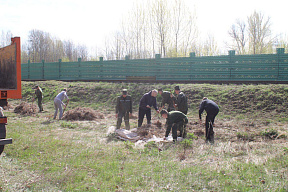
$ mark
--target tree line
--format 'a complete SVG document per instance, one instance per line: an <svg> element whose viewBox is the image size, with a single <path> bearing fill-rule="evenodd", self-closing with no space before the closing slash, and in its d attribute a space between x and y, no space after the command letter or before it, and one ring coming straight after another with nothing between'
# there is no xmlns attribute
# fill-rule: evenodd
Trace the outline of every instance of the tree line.
<svg viewBox="0 0 288 192"><path fill-rule="evenodd" d="M176 0L168 2L164 0L154 0L137 3L125 19L123 18L121 29L106 39L105 44L102 51L91 53L85 45L77 45L71 40L61 40L44 31L33 29L29 33L27 42L22 43L22 63L31 62L41 62L43 59L46 62L55 62L61 59L64 61L76 61L80 57L83 61L92 60L96 60L101 56L108 60L116 60L125 58L128 54L131 59L139 59L152 58L157 54L161 54L162 57L180 57L189 56L189 52L195 52L196 56L208 56L219 55L224 50L220 50L217 44L216 39L213 35L209 35L205 40L200 40L199 31L197 27L197 17L194 11L186 5L184 0ZM229 37L230 41L225 43L228 50L236 50L236 54L259 54L272 53L275 47L285 47L288 43L282 36L273 35L271 28L271 18L266 16L260 12L255 11L244 20L237 19L227 33ZM10 39L13 34L9 31L5 33L2 31L0 46L4 46L10 43Z"/></svg>

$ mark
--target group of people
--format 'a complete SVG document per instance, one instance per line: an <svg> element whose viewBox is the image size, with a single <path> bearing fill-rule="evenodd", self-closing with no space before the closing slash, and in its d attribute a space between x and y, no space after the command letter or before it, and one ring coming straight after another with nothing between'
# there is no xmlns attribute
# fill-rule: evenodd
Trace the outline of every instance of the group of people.
<svg viewBox="0 0 288 192"><path fill-rule="evenodd" d="M177 141L177 137L181 137L185 138L187 134L186 127L188 120L187 116L188 109L187 98L185 94L181 91L179 86L175 86L174 91L176 95L174 95L168 91L163 91L161 88L157 90L155 89L144 94L140 100L138 114L138 129L142 126L145 115L149 126L151 123L151 108L153 107L157 113L160 113L162 117L166 119L166 127L165 140L168 137L172 128L172 133L173 141ZM205 110L207 114L205 124L205 132L206 142L214 143L214 135L213 126L215 118L219 111L219 107L215 102L204 97L201 102L199 108L199 120L201 125L202 119L201 117L204 110ZM132 115L132 98L128 93L127 89L123 89L121 96L117 97L116 108L116 113L117 123L116 128L120 129L123 117L125 123L125 127L128 131L130 128L129 119ZM59 119L62 119L63 115L63 108L69 103L69 99L67 95L67 89L63 89L54 99L54 105L55 109L54 118L55 120L59 109ZM42 89L38 85L34 87L35 91L35 95L38 100L39 113L43 111L42 101L43 95ZM156 98L159 92L160 96L161 94L162 100L160 107L158 109ZM63 103L64 98L67 100L67 104ZM179 131L179 135L177 135L177 131ZM167 105L167 110L166 107L166 103Z"/></svg>
<svg viewBox="0 0 288 192"><path fill-rule="evenodd" d="M166 140L170 133L172 128L172 137L174 142L177 141L177 137L181 137L185 138L187 135L186 126L188 122L187 114L188 110L188 106L187 99L186 95L181 91L179 86L175 86L174 91L176 95L174 96L171 92L167 91L163 91L161 88L157 90L155 89L144 94L140 100L138 114L138 128L141 127L146 114L147 124L150 125L151 123L151 108L153 107L157 113L160 113L162 117L166 119L166 131L165 135L164 140ZM201 117L204 110L205 110L207 114L206 118L205 127L206 127L205 132L206 142L214 143L214 135L213 126L215 118L219 111L219 107L215 102L204 97L201 102L199 108L199 120L201 124L202 122ZM124 117L125 125L126 129L130 130L129 118L132 114L132 99L130 95L128 95L127 89L122 89L122 95L117 98L116 108L116 112L117 124L116 128L120 129L123 117ZM160 96L161 94L162 100L160 107L158 109L156 98L159 92ZM179 130L179 136L177 133ZM167 107L165 106L167 103Z"/></svg>
<svg viewBox="0 0 288 192"><path fill-rule="evenodd" d="M54 105L55 111L53 120L54 118L55 120L59 109L59 119L62 119L63 115L63 107L67 107L65 106L69 103L69 99L66 92L67 92L67 89L65 87L54 99ZM43 110L42 100L43 98L43 92L41 88L37 85L34 87L35 93L34 91L35 97L34 99L33 97L33 102L36 98L38 100L38 104L39 112L42 112ZM67 104L63 103L64 98L65 99L67 100Z"/></svg>

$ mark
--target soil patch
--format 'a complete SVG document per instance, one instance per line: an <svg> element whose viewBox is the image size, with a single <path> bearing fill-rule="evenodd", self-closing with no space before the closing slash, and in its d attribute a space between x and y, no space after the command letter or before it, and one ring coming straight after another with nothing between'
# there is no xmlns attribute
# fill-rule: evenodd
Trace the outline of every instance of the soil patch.
<svg viewBox="0 0 288 192"><path fill-rule="evenodd" d="M85 108L77 107L77 108L67 111L64 115L62 119L67 120L76 121L90 120L90 121L98 119L104 119L104 114L101 113L94 110L90 108Z"/></svg>
<svg viewBox="0 0 288 192"><path fill-rule="evenodd" d="M156 125L154 125L158 123L156 122L155 124L147 125L143 125L142 127L138 128L136 132L141 138L145 140L145 139L149 139L153 137L154 134L157 137L161 137L161 138L165 136L166 129L163 127L164 128L159 127Z"/></svg>
<svg viewBox="0 0 288 192"><path fill-rule="evenodd" d="M38 109L39 108L35 105L24 102L21 103L21 104L15 107L14 112L18 114L31 116L32 115L36 114Z"/></svg>

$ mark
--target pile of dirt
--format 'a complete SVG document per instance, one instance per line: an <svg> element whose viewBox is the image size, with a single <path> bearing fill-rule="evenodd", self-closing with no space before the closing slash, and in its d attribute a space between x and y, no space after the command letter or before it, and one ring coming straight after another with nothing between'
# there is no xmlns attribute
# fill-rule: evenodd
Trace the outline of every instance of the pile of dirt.
<svg viewBox="0 0 288 192"><path fill-rule="evenodd" d="M158 120L158 121L154 123L158 128L161 128L162 127L162 123Z"/></svg>
<svg viewBox="0 0 288 192"><path fill-rule="evenodd" d="M101 113L94 110L90 108L85 108L77 107L77 108L67 111L64 115L62 119L67 120L75 121L80 120L80 121L87 120L91 121L93 120L100 119L104 119L104 114Z"/></svg>
<svg viewBox="0 0 288 192"><path fill-rule="evenodd" d="M157 125L151 124L152 125L144 125L140 128L137 129L136 133L143 139L149 139L153 137L154 134L156 137L160 137L160 138L165 136L166 129L165 128L157 127ZM156 124L158 122L154 123Z"/></svg>
<svg viewBox="0 0 288 192"><path fill-rule="evenodd" d="M36 114L38 110L38 107L35 105L24 102L21 103L21 104L15 107L14 112L18 114L31 116L32 115Z"/></svg>

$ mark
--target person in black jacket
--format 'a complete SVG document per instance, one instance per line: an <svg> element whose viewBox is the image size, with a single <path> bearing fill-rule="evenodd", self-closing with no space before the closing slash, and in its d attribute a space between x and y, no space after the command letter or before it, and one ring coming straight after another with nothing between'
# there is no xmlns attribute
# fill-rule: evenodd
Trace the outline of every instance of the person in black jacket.
<svg viewBox="0 0 288 192"><path fill-rule="evenodd" d="M177 130L181 131L179 136L183 138L186 138L187 133L186 130L186 124L188 123L188 119L186 115L183 113L179 111L174 111L168 112L168 111L163 109L160 113L162 117L166 119L167 123L167 127L166 129L165 136L164 140L166 140L172 128L172 133L173 141L176 142L177 140Z"/></svg>
<svg viewBox="0 0 288 192"><path fill-rule="evenodd" d="M184 93L180 91L180 87L179 86L175 86L174 91L175 89L176 96L171 95L172 99L174 100L175 106L176 106L178 111L180 111L186 115L187 115L188 109L187 98Z"/></svg>
<svg viewBox="0 0 288 192"><path fill-rule="evenodd" d="M161 105L161 109L164 109L166 103L167 105L168 103L168 107L167 111L169 112L175 110L173 103L173 98L172 100L171 93L168 91L163 91L161 87L160 89L159 87L158 92L161 95L162 99ZM160 108L159 110L161 111Z"/></svg>
<svg viewBox="0 0 288 192"><path fill-rule="evenodd" d="M156 97L158 93L158 91L154 89L155 90L153 90L149 92L144 94L140 100L139 108L138 119L138 128L142 126L143 121L145 114L147 119L147 124L150 125L151 123L151 107L153 106L155 110L159 113L159 111L157 107L157 104Z"/></svg>
<svg viewBox="0 0 288 192"><path fill-rule="evenodd" d="M208 142L214 143L214 134L213 127L215 118L219 111L219 108L217 104L213 101L208 99L209 98L204 97L199 107L199 118L200 124L202 123L201 119L201 115L203 112L205 110L207 114L206 118L205 127L206 127L205 132L206 142L210 141Z"/></svg>
<svg viewBox="0 0 288 192"><path fill-rule="evenodd" d="M122 91L122 95L117 98L116 111L117 125L116 129L120 129L122 121L123 116L124 117L125 127L128 131L130 129L129 118L129 116L132 116L132 99L130 95L127 95L127 89L123 89Z"/></svg>

